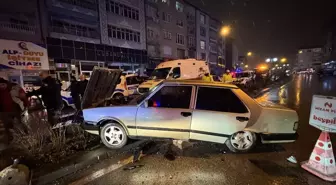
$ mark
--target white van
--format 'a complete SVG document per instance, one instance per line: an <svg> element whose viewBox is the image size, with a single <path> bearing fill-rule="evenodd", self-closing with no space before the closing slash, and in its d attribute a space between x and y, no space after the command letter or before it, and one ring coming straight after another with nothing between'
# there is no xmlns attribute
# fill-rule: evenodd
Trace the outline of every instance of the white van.
<svg viewBox="0 0 336 185"><path fill-rule="evenodd" d="M164 80L167 79L175 79L179 80L188 79L201 79L202 76L206 73L210 73L209 67L207 63L207 62L199 60L193 59L179 59L177 60L169 61L160 63L155 69L152 73L151 76L148 81L145 82L140 85L139 86L138 91L141 95L142 94L148 91Z"/></svg>

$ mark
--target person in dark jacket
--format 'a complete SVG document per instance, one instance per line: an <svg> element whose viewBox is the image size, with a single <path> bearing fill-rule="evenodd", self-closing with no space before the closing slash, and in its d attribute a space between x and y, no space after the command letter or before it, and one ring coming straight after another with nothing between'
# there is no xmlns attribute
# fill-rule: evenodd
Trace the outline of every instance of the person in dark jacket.
<svg viewBox="0 0 336 185"><path fill-rule="evenodd" d="M79 87L79 93L83 99L83 97L88 83L88 80L87 80L85 75L81 74L79 78L80 78Z"/></svg>
<svg viewBox="0 0 336 185"><path fill-rule="evenodd" d="M51 125L54 126L57 122L61 113L61 109L63 108L63 104L61 94L61 85L53 78L49 75L47 71L40 72L40 76L42 80L42 87L37 90L27 93L29 97L34 95L37 96L41 95L42 96L42 100L44 104L47 109L48 116L48 120Z"/></svg>
<svg viewBox="0 0 336 185"><path fill-rule="evenodd" d="M80 85L79 83L74 76L71 76L71 85L69 87L71 94L73 100L76 108L78 111L81 110L81 102L79 88L80 88L79 85Z"/></svg>

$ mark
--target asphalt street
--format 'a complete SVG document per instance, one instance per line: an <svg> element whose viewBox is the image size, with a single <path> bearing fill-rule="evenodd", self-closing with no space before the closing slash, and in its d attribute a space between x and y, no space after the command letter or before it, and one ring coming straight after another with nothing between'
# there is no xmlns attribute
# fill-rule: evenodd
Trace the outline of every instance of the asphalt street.
<svg viewBox="0 0 336 185"><path fill-rule="evenodd" d="M255 185L267 184L278 185L300 184L319 185L332 184L312 175L304 170L297 164L290 163L285 159L291 156L295 157L299 163L308 159L318 137L321 131L311 126L308 122L312 97L315 94L336 96L336 77L328 77L321 79L314 75L302 74L293 77L292 81L278 88L273 89L257 99L259 101L271 101L294 109L298 112L300 120L299 134L299 138L295 143L276 145L265 145L258 147L253 152L242 154L231 154L223 145L207 143L194 143L188 146L185 150L181 151L175 149L166 143L157 142L151 145L152 152L137 162L134 169L122 167L100 176L92 179L86 183L92 185L127 184L181 184L185 185L190 184L225 184L230 185L234 184ZM333 146L335 150L336 134L332 134L331 138L334 142ZM80 173L73 177L73 179L78 179L82 178ZM91 172L98 170L92 168Z"/></svg>

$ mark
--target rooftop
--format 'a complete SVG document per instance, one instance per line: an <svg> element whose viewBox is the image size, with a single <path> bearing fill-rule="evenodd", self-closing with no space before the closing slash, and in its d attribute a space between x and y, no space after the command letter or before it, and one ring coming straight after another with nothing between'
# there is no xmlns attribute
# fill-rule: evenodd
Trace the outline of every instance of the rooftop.
<svg viewBox="0 0 336 185"><path fill-rule="evenodd" d="M198 85L213 86L218 87L235 88L239 88L235 85L231 84L227 84L220 82L208 82L200 80L166 80L162 83L168 84L166 83L170 84L185 85Z"/></svg>

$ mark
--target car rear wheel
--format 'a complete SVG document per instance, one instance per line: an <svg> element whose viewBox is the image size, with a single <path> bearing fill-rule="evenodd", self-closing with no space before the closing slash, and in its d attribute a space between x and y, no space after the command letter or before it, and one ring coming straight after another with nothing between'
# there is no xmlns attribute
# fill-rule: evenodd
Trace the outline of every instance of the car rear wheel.
<svg viewBox="0 0 336 185"><path fill-rule="evenodd" d="M126 132L123 127L119 124L115 123L109 123L105 125L101 128L100 135L101 139L105 146L106 146L111 149L118 149L123 147L127 142L127 136Z"/></svg>
<svg viewBox="0 0 336 185"><path fill-rule="evenodd" d="M257 139L255 133L248 131L239 131L241 132L237 132L232 135L231 135L229 139L228 138L225 144L229 149L229 150L236 153L243 152L247 152L251 150L256 144Z"/></svg>

